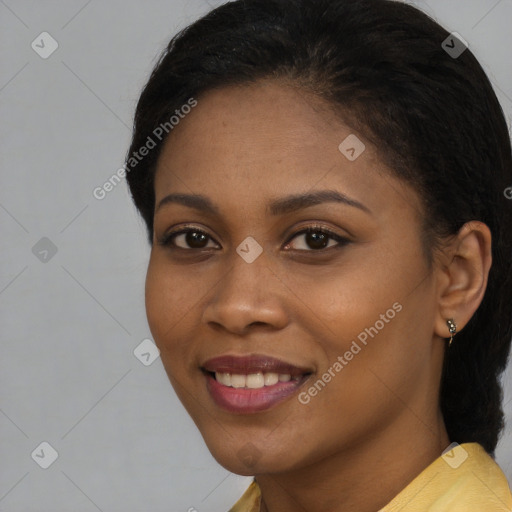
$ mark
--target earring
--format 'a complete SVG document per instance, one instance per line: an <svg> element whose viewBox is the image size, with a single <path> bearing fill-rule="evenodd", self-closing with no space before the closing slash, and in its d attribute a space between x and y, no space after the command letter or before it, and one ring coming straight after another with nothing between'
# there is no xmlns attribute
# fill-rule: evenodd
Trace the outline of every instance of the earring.
<svg viewBox="0 0 512 512"><path fill-rule="evenodd" d="M453 339L453 338L456 333L457 327L453 319L449 319L445 322L447 323L450 335L449 346L451 346Z"/></svg>

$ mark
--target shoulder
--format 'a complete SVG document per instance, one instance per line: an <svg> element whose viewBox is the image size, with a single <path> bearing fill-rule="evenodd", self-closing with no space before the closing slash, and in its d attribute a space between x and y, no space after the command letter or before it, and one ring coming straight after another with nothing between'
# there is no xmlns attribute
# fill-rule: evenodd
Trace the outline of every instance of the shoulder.
<svg viewBox="0 0 512 512"><path fill-rule="evenodd" d="M437 459L420 474L387 505L380 512L395 512L399 510L412 509L418 512L440 511L453 512L510 512L512 508L512 495L506 478L501 469L490 455L478 443L468 443L460 445L454 443L452 448Z"/></svg>

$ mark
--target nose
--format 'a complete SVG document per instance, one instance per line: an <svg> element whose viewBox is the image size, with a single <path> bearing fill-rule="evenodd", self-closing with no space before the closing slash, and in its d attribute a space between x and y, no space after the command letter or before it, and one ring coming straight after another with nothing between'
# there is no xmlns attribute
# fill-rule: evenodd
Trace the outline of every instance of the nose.
<svg viewBox="0 0 512 512"><path fill-rule="evenodd" d="M203 316L204 322L217 329L221 328L232 333L243 335L254 327L276 330L284 328L289 321L286 309L287 298L286 287L280 280L276 273L270 269L265 257L260 257L252 263L247 263L236 254L232 267L219 282L206 305Z"/></svg>

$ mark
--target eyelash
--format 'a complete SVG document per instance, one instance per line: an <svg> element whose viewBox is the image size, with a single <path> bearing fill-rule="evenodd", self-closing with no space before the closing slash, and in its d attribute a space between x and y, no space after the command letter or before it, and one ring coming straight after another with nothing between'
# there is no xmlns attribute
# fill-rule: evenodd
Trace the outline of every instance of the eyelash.
<svg viewBox="0 0 512 512"><path fill-rule="evenodd" d="M324 227L319 225L313 225L298 231L291 236L284 246L288 246L297 236L312 233L318 233L327 235L328 239L336 240L337 245L320 249L311 249L307 250L301 249L297 249L298 252L320 253L330 249L338 249L347 245L351 242L349 239L339 235ZM167 234L159 241L159 245L166 246L173 250L192 251L201 251L210 249L208 248L202 248L196 249L192 248L186 249L173 245L172 241L179 235L194 232L204 235L210 240L215 241L210 235L201 229L192 226L190 227L186 227L176 231Z"/></svg>

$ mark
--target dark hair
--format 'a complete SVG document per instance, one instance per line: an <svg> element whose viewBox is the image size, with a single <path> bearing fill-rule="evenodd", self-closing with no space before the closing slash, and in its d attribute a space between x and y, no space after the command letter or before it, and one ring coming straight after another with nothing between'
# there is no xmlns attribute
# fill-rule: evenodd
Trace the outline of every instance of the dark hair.
<svg viewBox="0 0 512 512"><path fill-rule="evenodd" d="M465 222L478 219L488 225L493 236L492 263L486 293L479 308L446 353L439 399L450 439L460 442L478 442L493 455L503 425L502 394L499 378L506 366L512 335L512 207L503 190L512 184L512 156L507 124L489 80L469 49L454 58L441 45L450 34L424 13L405 3L387 0L238 0L218 7L176 35L161 56L142 93L136 109L133 138L127 161L127 177L132 197L147 226L150 244L153 236L154 174L159 152L166 139L156 140L154 129L168 122L171 115L189 100L210 89L268 79L281 80L309 91L328 101L348 125L374 143L395 175L414 186L424 204L426 250L429 255L445 236L456 234ZM135 161L132 154L147 143L149 136L156 145L143 159Z"/></svg>

